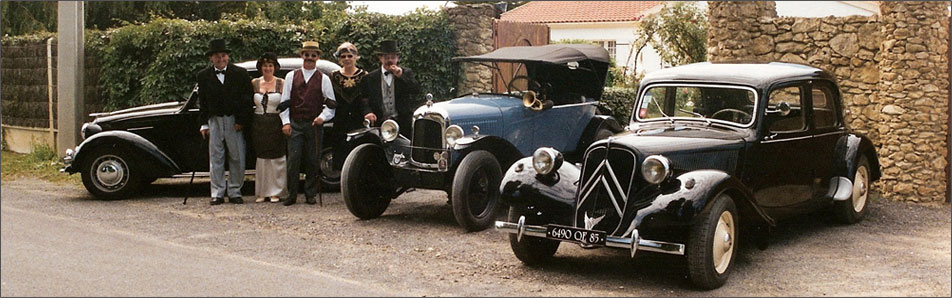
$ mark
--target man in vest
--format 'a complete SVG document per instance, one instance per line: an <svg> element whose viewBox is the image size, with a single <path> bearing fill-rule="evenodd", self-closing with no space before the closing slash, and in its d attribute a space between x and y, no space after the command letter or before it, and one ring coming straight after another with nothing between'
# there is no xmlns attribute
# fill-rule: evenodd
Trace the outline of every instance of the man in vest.
<svg viewBox="0 0 952 298"><path fill-rule="evenodd" d="M319 160L320 144L323 133L322 128L324 122L333 119L336 105L333 87L329 78L318 70L316 65L321 53L318 42L314 41L304 41L299 53L303 60L302 68L290 72L286 75L281 98L281 105L289 107L280 113L283 125L282 129L284 134L288 136L287 182L289 195L284 203L285 207L296 203L300 169L303 162L305 175L305 196L307 204L315 204L318 193L319 173Z"/></svg>

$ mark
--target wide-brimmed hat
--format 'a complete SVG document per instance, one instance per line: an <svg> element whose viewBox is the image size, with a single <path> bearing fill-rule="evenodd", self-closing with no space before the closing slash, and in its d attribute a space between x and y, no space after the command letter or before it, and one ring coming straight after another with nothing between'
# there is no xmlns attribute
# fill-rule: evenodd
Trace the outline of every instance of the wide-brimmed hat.
<svg viewBox="0 0 952 298"><path fill-rule="evenodd" d="M400 54L400 52L397 46L397 42L394 40L385 40L383 41L382 41L379 48L375 54L375 55L388 54L392 53L395 54Z"/></svg>
<svg viewBox="0 0 952 298"><path fill-rule="evenodd" d="M214 39L209 42L209 46L205 53L207 57L208 56L215 53L220 52L230 53L230 49L227 49L225 40L221 39Z"/></svg>
<svg viewBox="0 0 952 298"><path fill-rule="evenodd" d="M272 52L264 52L258 60L256 64L256 69L261 70L261 67L264 63L269 62L273 64L276 72L279 68L280 70L280 65L276 54Z"/></svg>
<svg viewBox="0 0 952 298"><path fill-rule="evenodd" d="M298 52L299 54L305 51L314 51L318 53L319 55L323 54L323 52L319 47L319 43L316 41L304 41L301 48Z"/></svg>

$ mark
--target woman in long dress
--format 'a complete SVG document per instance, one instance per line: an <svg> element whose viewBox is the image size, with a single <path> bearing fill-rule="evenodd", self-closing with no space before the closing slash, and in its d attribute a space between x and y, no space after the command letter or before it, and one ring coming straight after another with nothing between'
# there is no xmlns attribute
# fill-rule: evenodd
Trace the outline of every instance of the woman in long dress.
<svg viewBox="0 0 952 298"><path fill-rule="evenodd" d="M343 42L337 49L334 54L342 68L332 73L330 78L334 89L337 104L332 135L339 139L335 140L334 169L339 171L342 167L343 162L352 148L345 144L346 133L354 129L362 127L363 117L361 106L358 86L361 80L368 72L356 66L356 62L360 57L357 48L351 42Z"/></svg>
<svg viewBox="0 0 952 298"><path fill-rule="evenodd" d="M252 137L254 149L257 157L256 163L255 188L256 202L279 202L281 198L288 195L287 187L286 154L286 139L281 129L282 125L277 108L281 98L281 92L284 80L274 76L276 70L280 68L276 54L269 52L263 54L257 63L257 68L263 76L251 80L255 91L254 97L255 111L252 128Z"/></svg>

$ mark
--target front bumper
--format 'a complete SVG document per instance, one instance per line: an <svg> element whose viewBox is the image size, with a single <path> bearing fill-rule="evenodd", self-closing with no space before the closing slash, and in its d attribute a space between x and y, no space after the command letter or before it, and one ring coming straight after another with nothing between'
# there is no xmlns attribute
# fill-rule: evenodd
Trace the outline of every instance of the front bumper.
<svg viewBox="0 0 952 298"><path fill-rule="evenodd" d="M72 163L74 159L76 151L74 151L79 149L76 146L75 150L73 149L66 149L65 156L64 154L63 161L64 167L60 169L61 174L62 173L72 173L75 171L72 171L71 166L72 168Z"/></svg>
<svg viewBox="0 0 952 298"><path fill-rule="evenodd" d="M614 248L629 249L632 259L638 250L648 251L676 255L684 255L685 245L681 244L660 241L648 240L640 238L637 228L631 234L631 238L624 238L609 236L606 237L605 246ZM495 226L497 230L517 235L517 241L520 241L522 237L527 236L559 240L557 239L548 238L546 234L546 226L525 225L525 216L521 216L516 224L504 221L496 221Z"/></svg>

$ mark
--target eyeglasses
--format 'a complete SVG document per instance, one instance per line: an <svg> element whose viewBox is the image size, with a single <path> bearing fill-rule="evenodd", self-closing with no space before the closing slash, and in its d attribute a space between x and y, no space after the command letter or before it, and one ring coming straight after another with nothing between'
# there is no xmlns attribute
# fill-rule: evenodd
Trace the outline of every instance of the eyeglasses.
<svg viewBox="0 0 952 298"><path fill-rule="evenodd" d="M312 57L316 58L320 56L316 53L302 53L301 56L306 58L308 57Z"/></svg>
<svg viewBox="0 0 952 298"><path fill-rule="evenodd" d="M355 56L351 55L340 55L339 58L345 58L347 59L352 58Z"/></svg>

